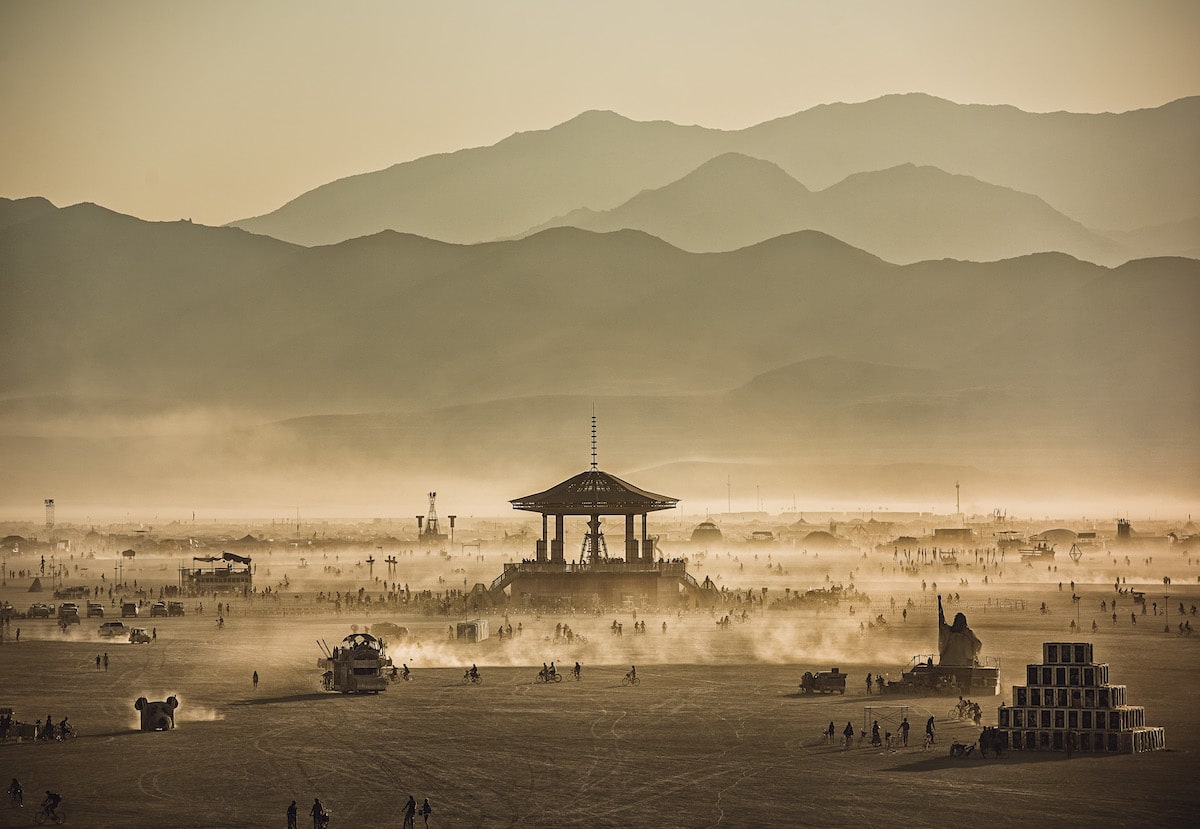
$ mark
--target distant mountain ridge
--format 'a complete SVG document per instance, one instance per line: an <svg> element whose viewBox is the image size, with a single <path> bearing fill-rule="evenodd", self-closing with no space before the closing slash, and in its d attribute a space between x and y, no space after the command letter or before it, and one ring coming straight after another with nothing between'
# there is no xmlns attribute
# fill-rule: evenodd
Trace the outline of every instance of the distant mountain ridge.
<svg viewBox="0 0 1200 829"><path fill-rule="evenodd" d="M754 466L765 480L832 475L850 492L887 468L975 468L990 481L1018 487L1036 468L1066 487L1071 479L1148 491L1197 492L1194 469L1200 466L1200 384L1195 357L1200 351L1200 261L1180 258L1139 259L1112 270L1056 253L983 263L943 260L895 265L815 230L791 233L734 251L689 254L639 230L598 233L564 226L512 241L459 246L392 231L312 249L230 228L144 222L91 205L47 209L45 204L0 200L0 303L8 311L0 338L0 453L7 465L0 496L18 498L32 487L98 496L150 486L154 498L176 488L205 497L269 499L298 488L317 496L336 468L338 494L405 484L425 492L428 470L523 491L564 470L563 449L586 439L574 418L585 400L605 400L606 420L625 447L608 455L615 467L659 470L643 484L694 498L689 470Z"/></svg>
<svg viewBox="0 0 1200 829"><path fill-rule="evenodd" d="M658 189L644 191L620 206L606 211L577 210L538 226L531 232L566 225L604 232L623 228L641 229L685 250L704 252L736 249L804 228L825 232L891 262L902 264L941 257L985 262L1043 251L1060 251L1093 262L1116 265L1130 258L1122 246L1091 231L1049 207L1042 199L932 168L906 164L885 170L857 173L822 191L812 192L773 163L730 152L710 160L677 181Z"/></svg>
<svg viewBox="0 0 1200 829"><path fill-rule="evenodd" d="M390 228L448 241L469 243L512 237L575 209L610 210L643 192L667 186L722 153L735 152L772 162L796 180L819 191L854 174L911 165L939 169L1031 195L1086 227L1120 232L1193 218L1200 188L1200 97L1184 98L1156 108L1115 114L1027 113L1013 107L957 104L922 94L892 95L861 103L824 105L740 130L724 131L660 122L636 122L610 112L588 112L550 129L518 133L494 145L427 157L329 183L302 195L272 213L232 223L241 228L306 245L328 244Z"/></svg>

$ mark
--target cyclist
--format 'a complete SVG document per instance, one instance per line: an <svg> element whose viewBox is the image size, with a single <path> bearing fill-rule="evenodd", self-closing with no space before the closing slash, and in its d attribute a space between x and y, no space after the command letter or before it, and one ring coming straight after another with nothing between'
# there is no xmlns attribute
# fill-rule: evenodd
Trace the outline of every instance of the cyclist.
<svg viewBox="0 0 1200 829"><path fill-rule="evenodd" d="M556 676L556 670L554 662L552 661L549 666L548 672L548 676L552 679Z"/></svg>
<svg viewBox="0 0 1200 829"><path fill-rule="evenodd" d="M410 674L411 672L409 668L406 663L403 664L402 675L404 680L407 681L410 679Z"/></svg>
<svg viewBox="0 0 1200 829"><path fill-rule="evenodd" d="M48 817L52 818L55 816L57 807L61 804L62 798L60 795L49 790L46 790L46 797L42 804L42 813Z"/></svg>
<svg viewBox="0 0 1200 829"><path fill-rule="evenodd" d="M64 741L68 739L73 731L68 721L68 717L64 717L59 724L59 739Z"/></svg>
<svg viewBox="0 0 1200 829"><path fill-rule="evenodd" d="M573 671L573 675L576 680L579 680L581 677L581 664L577 661L574 666Z"/></svg>
<svg viewBox="0 0 1200 829"><path fill-rule="evenodd" d="M469 672L470 678L474 681L479 681L479 673L477 668L475 664L473 663Z"/></svg>

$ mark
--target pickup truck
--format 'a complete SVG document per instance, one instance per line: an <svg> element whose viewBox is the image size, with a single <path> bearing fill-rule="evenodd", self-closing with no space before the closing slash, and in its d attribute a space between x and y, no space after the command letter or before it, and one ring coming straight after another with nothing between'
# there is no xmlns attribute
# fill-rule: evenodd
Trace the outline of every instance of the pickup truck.
<svg viewBox="0 0 1200 829"><path fill-rule="evenodd" d="M98 629L98 634L103 637L124 637L128 635L129 629L119 620L113 620L102 623Z"/></svg>

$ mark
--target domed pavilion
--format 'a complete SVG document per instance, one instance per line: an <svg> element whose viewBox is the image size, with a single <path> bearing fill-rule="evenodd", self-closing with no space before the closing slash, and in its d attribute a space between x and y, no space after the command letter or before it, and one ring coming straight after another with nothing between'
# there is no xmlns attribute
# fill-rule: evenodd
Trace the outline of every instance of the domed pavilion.
<svg viewBox="0 0 1200 829"><path fill-rule="evenodd" d="M542 533L536 544L533 558L506 564L503 573L491 584L493 594L511 588L509 599L534 606L590 607L618 605L630 601L638 606L663 606L678 603L681 591L699 590L695 579L686 572L686 561L656 559L656 538L647 534L648 513L675 508L678 499L645 490L597 468L594 439L591 468L543 491L511 500L514 509L542 514ZM587 517L587 528L578 559L567 561L564 523L568 516ZM624 546L619 554L611 555L601 525L601 517L624 517ZM550 518L554 518L554 537L549 536Z"/></svg>

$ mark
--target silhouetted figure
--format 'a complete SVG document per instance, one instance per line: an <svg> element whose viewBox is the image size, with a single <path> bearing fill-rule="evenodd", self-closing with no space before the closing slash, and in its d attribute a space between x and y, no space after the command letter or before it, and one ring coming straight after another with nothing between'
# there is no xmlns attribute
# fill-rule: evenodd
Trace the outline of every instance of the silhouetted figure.
<svg viewBox="0 0 1200 829"><path fill-rule="evenodd" d="M428 828L428 822L432 809L430 804L428 798L425 798L419 811L423 818L424 826Z"/></svg>
<svg viewBox="0 0 1200 829"><path fill-rule="evenodd" d="M286 812L287 824L287 829L297 829L297 820L298 812L296 800L292 800Z"/></svg>
<svg viewBox="0 0 1200 829"><path fill-rule="evenodd" d="M414 797L410 794L404 807L403 822L403 829L414 829L416 806Z"/></svg>

